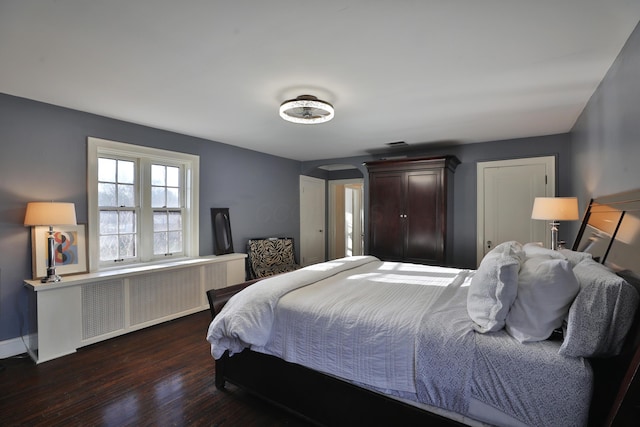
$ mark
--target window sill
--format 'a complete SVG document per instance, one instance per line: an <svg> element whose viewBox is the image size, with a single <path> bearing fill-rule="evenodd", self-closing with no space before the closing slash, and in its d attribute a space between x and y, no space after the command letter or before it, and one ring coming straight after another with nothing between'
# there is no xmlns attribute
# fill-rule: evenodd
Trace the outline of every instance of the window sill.
<svg viewBox="0 0 640 427"><path fill-rule="evenodd" d="M133 276L141 274L147 274L151 272L158 272L187 267L188 266L201 265L245 259L248 255L241 253L231 253L233 254L215 255L191 258L183 258L167 262L163 262L139 264L120 268L113 268L102 270L97 272L69 275L65 275L60 282L47 283L43 283L38 280L25 280L25 284L34 291L50 290L79 285L94 282L98 279L108 279Z"/></svg>

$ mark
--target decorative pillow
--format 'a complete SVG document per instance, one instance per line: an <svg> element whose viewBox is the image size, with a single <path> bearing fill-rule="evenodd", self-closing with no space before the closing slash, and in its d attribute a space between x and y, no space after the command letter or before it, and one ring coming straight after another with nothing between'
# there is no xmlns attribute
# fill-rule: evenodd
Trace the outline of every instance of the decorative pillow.
<svg viewBox="0 0 640 427"><path fill-rule="evenodd" d="M580 288L569 261L562 259L554 259L542 256L528 258L522 265L519 274L517 296L506 318L506 329L508 333L522 343L545 340L551 335L554 329L561 327L571 305Z"/></svg>
<svg viewBox="0 0 640 427"><path fill-rule="evenodd" d="M576 357L603 357L614 356L620 353L624 339L633 321L634 315L640 298L635 288L604 266L590 259L586 259L574 267L573 271L580 284L580 290L569 311L564 341L559 351L560 355Z"/></svg>
<svg viewBox="0 0 640 427"><path fill-rule="evenodd" d="M558 251L543 247L541 243L535 242L530 243L526 243L523 247L523 251L525 252L527 258L542 256L546 256L548 258L565 259L564 255Z"/></svg>
<svg viewBox="0 0 640 427"><path fill-rule="evenodd" d="M506 242L497 246L485 255L479 267L471 281L467 298L467 310L470 317L474 322L474 328L481 333L491 332L503 329L508 311L517 296L518 273L521 263L524 259L524 254L521 250L522 246L517 242Z"/></svg>
<svg viewBox="0 0 640 427"><path fill-rule="evenodd" d="M497 254L507 254L514 257L518 259L520 263L524 262L526 255L523 250L523 245L516 241L508 241L500 244L496 246L490 251L485 255L485 259L488 256L493 256Z"/></svg>
<svg viewBox="0 0 640 427"><path fill-rule="evenodd" d="M587 259L591 260L593 256L589 253L585 252L579 252L567 249L559 249L558 252L562 254L572 265L574 267L584 260Z"/></svg>

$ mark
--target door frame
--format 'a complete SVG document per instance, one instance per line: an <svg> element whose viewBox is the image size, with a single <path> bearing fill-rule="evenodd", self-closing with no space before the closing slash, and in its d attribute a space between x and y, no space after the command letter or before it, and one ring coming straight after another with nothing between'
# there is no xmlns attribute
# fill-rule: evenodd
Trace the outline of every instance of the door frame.
<svg viewBox="0 0 640 427"><path fill-rule="evenodd" d="M513 167L521 165L528 165L544 163L547 171L546 194L547 197L554 197L556 193L556 155L544 156L510 159L493 161L477 162L477 216L476 243L477 265L479 265L484 255L484 244L485 240L484 231L484 170L488 168L503 167Z"/></svg>

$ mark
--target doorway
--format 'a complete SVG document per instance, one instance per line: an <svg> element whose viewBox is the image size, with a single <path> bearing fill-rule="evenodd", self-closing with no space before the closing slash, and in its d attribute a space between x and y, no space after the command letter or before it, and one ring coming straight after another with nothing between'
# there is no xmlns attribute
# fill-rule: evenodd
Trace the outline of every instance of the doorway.
<svg viewBox="0 0 640 427"><path fill-rule="evenodd" d="M329 252L329 259L334 259L349 256L362 255L364 251L364 218L363 195L364 179L346 179L329 181L329 221L329 234L328 238Z"/></svg>

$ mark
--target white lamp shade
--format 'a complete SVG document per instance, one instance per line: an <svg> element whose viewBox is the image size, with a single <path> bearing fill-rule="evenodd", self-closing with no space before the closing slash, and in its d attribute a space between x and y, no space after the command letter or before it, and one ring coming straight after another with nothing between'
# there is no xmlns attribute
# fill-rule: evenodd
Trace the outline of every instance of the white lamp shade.
<svg viewBox="0 0 640 427"><path fill-rule="evenodd" d="M535 197L531 218L538 220L575 220L579 219L578 204L576 197Z"/></svg>
<svg viewBox="0 0 640 427"><path fill-rule="evenodd" d="M65 225L76 225L76 215L74 203L39 202L28 202L24 223L25 226L42 226Z"/></svg>

